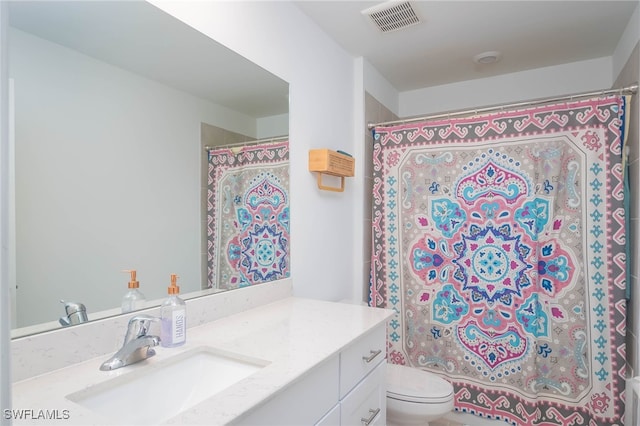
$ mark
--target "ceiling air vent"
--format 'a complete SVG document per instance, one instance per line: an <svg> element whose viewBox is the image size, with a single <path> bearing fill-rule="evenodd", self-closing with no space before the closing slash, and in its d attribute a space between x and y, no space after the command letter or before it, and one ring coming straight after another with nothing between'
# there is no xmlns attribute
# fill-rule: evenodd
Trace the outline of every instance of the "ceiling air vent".
<svg viewBox="0 0 640 426"><path fill-rule="evenodd" d="M361 13L370 17L379 30L385 33L398 30L420 23L420 20L410 2L404 2L391 1L363 10Z"/></svg>

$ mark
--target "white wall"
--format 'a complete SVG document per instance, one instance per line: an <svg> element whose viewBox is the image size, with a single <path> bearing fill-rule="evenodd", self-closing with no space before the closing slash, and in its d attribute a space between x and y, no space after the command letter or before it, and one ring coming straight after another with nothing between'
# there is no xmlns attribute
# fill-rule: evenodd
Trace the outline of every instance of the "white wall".
<svg viewBox="0 0 640 426"><path fill-rule="evenodd" d="M289 122L289 113L274 116L259 118L256 121L257 128L256 131L256 139L264 139L273 137L284 136L288 134Z"/></svg>
<svg viewBox="0 0 640 426"><path fill-rule="evenodd" d="M486 106L510 103L611 88L612 80L611 58L607 57L526 71L494 77L472 80L399 93L400 117L407 117Z"/></svg>
<svg viewBox="0 0 640 426"><path fill-rule="evenodd" d="M627 26L624 31L622 36L617 45L612 58L612 75L614 79L619 76L622 70L625 66L636 45L640 39L640 1L634 11Z"/></svg>
<svg viewBox="0 0 640 426"><path fill-rule="evenodd" d="M99 61L18 30L11 30L10 75L15 78L16 104L16 142L17 310L18 327L56 320L64 313L60 298L85 303L90 314L118 306L127 289L128 275L120 272L125 269L137 269L142 290L149 300L165 297L170 273L178 273L182 292L200 289L201 232L200 201L200 121L205 122L251 136L257 136L257 123L254 119Z"/></svg>
<svg viewBox="0 0 640 426"><path fill-rule="evenodd" d="M340 149L352 153L360 142L355 136L355 105L354 60L290 2L177 2L151 1L158 6L290 83L291 267L295 296L337 300L360 294L360 284L354 283L353 276L359 276L361 265L354 265L352 251L361 244L353 228L356 224L354 215L357 187L355 178L347 178L345 193L335 193L318 190L315 176L308 171L308 150L316 148Z"/></svg>
<svg viewBox="0 0 640 426"><path fill-rule="evenodd" d="M365 90L377 100L396 115L399 115L400 110L399 99L399 93L368 61L364 60L363 63L363 69Z"/></svg>

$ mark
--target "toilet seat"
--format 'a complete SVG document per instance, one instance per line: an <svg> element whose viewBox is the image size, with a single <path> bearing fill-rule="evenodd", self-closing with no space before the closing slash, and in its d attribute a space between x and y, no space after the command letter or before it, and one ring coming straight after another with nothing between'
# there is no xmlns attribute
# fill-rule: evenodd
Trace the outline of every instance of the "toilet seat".
<svg viewBox="0 0 640 426"><path fill-rule="evenodd" d="M444 379L432 373L414 368L392 364L387 364L387 397L398 400L426 404L441 404L452 400L454 395L453 385Z"/></svg>

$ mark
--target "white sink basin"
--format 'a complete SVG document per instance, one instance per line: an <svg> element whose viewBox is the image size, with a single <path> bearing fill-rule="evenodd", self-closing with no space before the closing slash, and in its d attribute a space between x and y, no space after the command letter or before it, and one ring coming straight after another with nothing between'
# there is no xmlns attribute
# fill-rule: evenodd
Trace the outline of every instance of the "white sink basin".
<svg viewBox="0 0 640 426"><path fill-rule="evenodd" d="M141 366L137 370L69 395L66 398L75 402L118 423L127 424L159 424L190 408L256 372L266 366L269 362L219 351L205 347L193 349L153 365Z"/></svg>

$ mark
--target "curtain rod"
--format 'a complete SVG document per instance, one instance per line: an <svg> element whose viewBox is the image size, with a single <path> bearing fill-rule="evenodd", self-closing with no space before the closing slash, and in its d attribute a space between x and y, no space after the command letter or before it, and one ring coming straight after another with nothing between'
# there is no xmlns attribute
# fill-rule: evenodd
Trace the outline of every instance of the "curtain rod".
<svg viewBox="0 0 640 426"><path fill-rule="evenodd" d="M205 151L208 151L212 149L226 148L230 147L241 146L249 146L258 144L263 143L275 142L284 141L288 139L288 134L283 136L276 137L254 140L241 142L222 145L209 146L209 145L204 146Z"/></svg>
<svg viewBox="0 0 640 426"><path fill-rule="evenodd" d="M594 92L576 94L557 97L546 98L516 103L506 104L456 111L407 119L390 121L377 123L367 123L368 130L371 130L378 126L388 126L398 124L402 124L420 121L426 121L441 118L445 118L468 115L494 111L554 102L567 100L571 101L583 98L598 96L605 96L611 94L635 94L639 88L637 83L623 88L603 90Z"/></svg>

